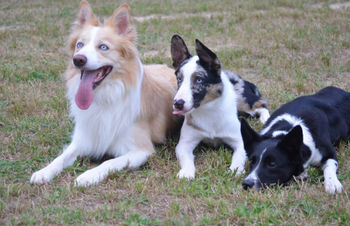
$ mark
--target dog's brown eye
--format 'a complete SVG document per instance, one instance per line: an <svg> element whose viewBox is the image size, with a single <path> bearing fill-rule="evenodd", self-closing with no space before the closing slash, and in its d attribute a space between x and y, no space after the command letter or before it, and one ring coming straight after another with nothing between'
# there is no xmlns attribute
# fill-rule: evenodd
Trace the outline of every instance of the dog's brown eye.
<svg viewBox="0 0 350 226"><path fill-rule="evenodd" d="M276 163L271 161L271 162L268 163L268 167L273 168L274 168L278 165Z"/></svg>

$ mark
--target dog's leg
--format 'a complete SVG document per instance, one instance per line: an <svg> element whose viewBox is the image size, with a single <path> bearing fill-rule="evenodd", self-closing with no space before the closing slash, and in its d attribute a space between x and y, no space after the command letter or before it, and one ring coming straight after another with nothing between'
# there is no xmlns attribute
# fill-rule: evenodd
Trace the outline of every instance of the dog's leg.
<svg viewBox="0 0 350 226"><path fill-rule="evenodd" d="M259 115L259 119L262 124L265 124L268 119L269 119L270 115L268 109L266 108L260 107L262 108L257 108L255 111L256 114Z"/></svg>
<svg viewBox="0 0 350 226"><path fill-rule="evenodd" d="M328 159L322 167L324 174L324 183L326 192L333 194L336 192L341 193L343 187L337 177L336 173L338 166L338 162L334 159Z"/></svg>
<svg viewBox="0 0 350 226"><path fill-rule="evenodd" d="M99 183L100 182L107 177L108 174L112 172L119 171L127 167L131 169L138 167L144 164L147 160L150 155L147 151L136 150L127 153L121 156L114 159L108 160L104 162L99 166L89 170L80 175L75 181L75 185L80 186L87 186Z"/></svg>
<svg viewBox="0 0 350 226"><path fill-rule="evenodd" d="M182 133L181 136L180 140L177 146L176 147L176 153L177 159L181 167L181 169L177 175L180 178L194 179L195 177L195 172L194 157L193 152L195 148L199 143L202 140L198 138L186 137L186 135Z"/></svg>
<svg viewBox="0 0 350 226"><path fill-rule="evenodd" d="M129 131L125 131L124 133L119 135L114 144L110 147L116 151L112 153L116 156L120 156L113 159L106 161L97 167L89 170L80 175L75 181L75 185L80 186L87 186L98 183L105 179L109 173L119 171L127 167L131 169L138 167L144 164L147 160L149 156L156 152L151 140L150 135L148 124L140 122L142 123L134 124L133 126Z"/></svg>
<svg viewBox="0 0 350 226"><path fill-rule="evenodd" d="M244 165L247 157L246 156L246 150L245 152L243 141L240 133L235 133L235 136L230 138L225 138L224 141L227 144L231 147L234 151L232 158L232 162L230 168L231 171L234 172L235 172L235 170L237 175L245 173Z"/></svg>
<svg viewBox="0 0 350 226"><path fill-rule="evenodd" d="M63 153L54 160L54 161L44 168L38 171L33 174L30 180L31 183L38 183L40 184L51 181L53 177L59 174L62 170L68 166L72 165L78 156L78 155L82 154L78 151L77 145L73 142L72 142Z"/></svg>

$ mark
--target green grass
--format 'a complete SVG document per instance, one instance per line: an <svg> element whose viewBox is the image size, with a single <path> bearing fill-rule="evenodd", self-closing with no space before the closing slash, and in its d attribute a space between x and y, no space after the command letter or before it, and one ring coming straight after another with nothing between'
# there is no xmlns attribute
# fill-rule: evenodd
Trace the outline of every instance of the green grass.
<svg viewBox="0 0 350 226"><path fill-rule="evenodd" d="M236 177L228 171L233 151L222 147L216 149L206 146L199 146L196 150L196 179L190 182L178 179L176 175L179 170L174 151L179 138L172 138L166 145L158 147L158 153L149 159L146 165L132 171L127 170L109 175L101 184L87 188L77 188L73 186L74 179L87 169L98 165L86 157L78 160L50 183L45 185L30 185L29 180L32 173L45 166L58 155L69 142L73 126L69 114L62 75L69 60L65 46L71 25L77 13L79 1L23 1L19 4L5 1L0 2L0 195L0 225L235 225L349 225L350 207L349 199L350 187L350 151L349 142L342 142L338 148L339 164L339 178L344 186L344 193L331 196L324 191L322 172L317 168L309 168L309 178L306 182L294 181L283 187L275 187L260 193L243 190L241 185L243 177ZM193 53L195 38L199 39L217 53L225 68L236 72L257 85L270 102L271 111L300 95L313 93L328 85L333 85L350 91L350 8L331 9L343 1L331 0L320 1L284 0L239 0L149 1L134 0L129 2L138 32L138 46L143 63L164 63L171 66L170 51L170 38L175 33L181 35ZM90 1L94 11L101 18L108 17L123 1ZM257 120L250 120L256 131L262 127Z"/></svg>

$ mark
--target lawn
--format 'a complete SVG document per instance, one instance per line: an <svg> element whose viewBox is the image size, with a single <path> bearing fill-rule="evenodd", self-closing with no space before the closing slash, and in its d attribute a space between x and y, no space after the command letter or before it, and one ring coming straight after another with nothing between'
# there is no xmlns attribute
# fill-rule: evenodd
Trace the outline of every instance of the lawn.
<svg viewBox="0 0 350 226"><path fill-rule="evenodd" d="M244 191L241 185L244 176L236 176L229 172L232 151L225 147L214 149L209 146L199 146L196 150L196 179L192 181L180 180L175 176L180 168L176 161L175 149L179 137L169 138L168 144L157 147L158 152L141 168L113 173L104 181L96 186L81 188L72 186L74 179L87 169L93 168L99 164L87 158L81 158L55 178L49 185L31 185L29 180L32 173L42 168L59 155L71 139L73 124L68 111L68 103L65 97L65 83L62 76L69 60L66 47L66 40L78 12L79 0L64 1L42 0L24 1L8 1L2 0L0 7L0 225L231 225L350 225L350 150L349 141L343 142L337 147L339 159L338 177L344 187L343 194L329 195L324 190L323 175L319 168L310 168L308 181L293 181L284 187L277 187L260 192ZM314 93L325 86L332 85L350 91L350 2L331 0L320 1L312 0L225 0L221 1L211 0L134 0L128 1L138 33L138 47L142 61L146 64L163 63L171 66L170 51L170 37L176 33L183 37L192 53L196 38L216 52L225 68L239 74L259 87L264 97L268 98L271 112L297 96ZM95 14L101 19L108 17L123 1L95 1L90 1ZM250 124L258 131L262 126L257 119L249 119Z"/></svg>

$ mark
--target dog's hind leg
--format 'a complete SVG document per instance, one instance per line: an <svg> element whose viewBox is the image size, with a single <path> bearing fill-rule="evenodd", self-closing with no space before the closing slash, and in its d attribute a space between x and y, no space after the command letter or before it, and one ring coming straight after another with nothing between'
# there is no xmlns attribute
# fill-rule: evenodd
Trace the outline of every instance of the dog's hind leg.
<svg viewBox="0 0 350 226"><path fill-rule="evenodd" d="M255 109L255 112L258 116L259 114L259 119L262 124L265 124L267 120L268 120L270 116L269 112L267 108L262 107L260 108Z"/></svg>
<svg viewBox="0 0 350 226"><path fill-rule="evenodd" d="M62 170L68 166L72 165L79 155L81 154L78 149L76 143L72 142L63 153L54 160L54 161L44 168L34 173L31 177L30 182L33 183L38 183L40 184L51 181L53 177L59 174Z"/></svg>

